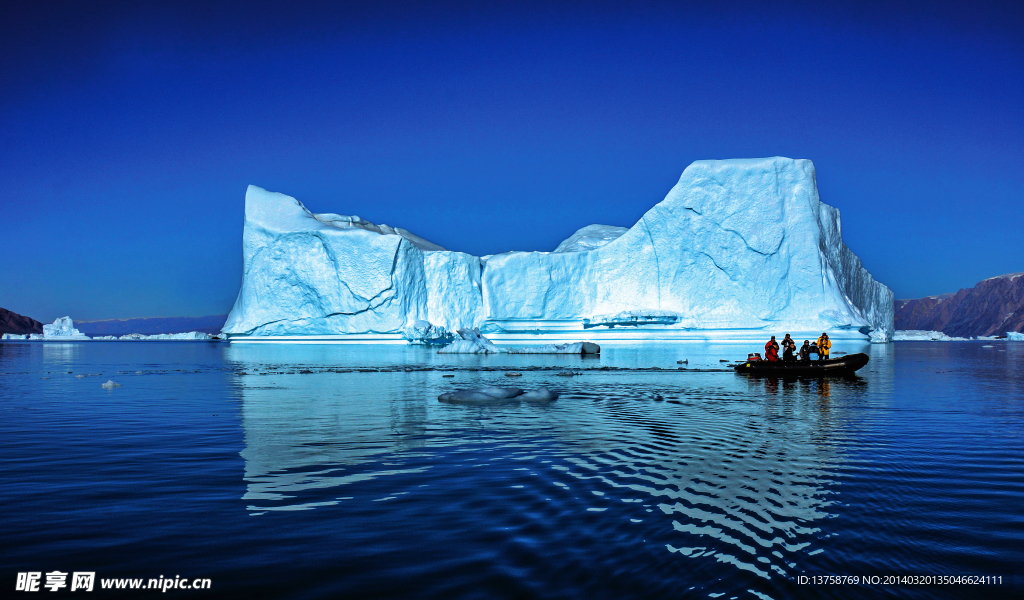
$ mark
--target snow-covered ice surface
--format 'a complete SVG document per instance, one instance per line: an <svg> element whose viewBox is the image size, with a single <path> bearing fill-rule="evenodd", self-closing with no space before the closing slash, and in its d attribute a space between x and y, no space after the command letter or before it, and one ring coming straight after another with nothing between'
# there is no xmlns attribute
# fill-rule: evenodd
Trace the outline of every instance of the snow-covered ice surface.
<svg viewBox="0 0 1024 600"><path fill-rule="evenodd" d="M444 250L401 229L374 225L356 217L311 214L297 199L251 186L247 190L243 244L244 276L239 295L223 329L235 341L271 341L288 337L406 341L426 340L409 332L433 328L432 337L475 327L498 343L607 342L695 339L747 339L788 332L803 339L827 330L832 338L888 341L892 337L894 305L892 291L872 278L842 240L838 210L820 202L811 161L777 158L696 162L688 167L673 190L628 230L606 226L584 227L552 252L511 252L483 258Z"/></svg>
<svg viewBox="0 0 1024 600"><path fill-rule="evenodd" d="M897 330L892 337L893 341L968 341L972 338L952 337L938 331L918 330Z"/></svg>
<svg viewBox="0 0 1024 600"><path fill-rule="evenodd" d="M559 244L554 251L556 253L589 251L603 246L620 237L629 230L629 228L595 224L586 226L578 230L571 236Z"/></svg>
<svg viewBox="0 0 1024 600"><path fill-rule="evenodd" d="M1024 341L1024 333L1018 332L1006 332L1006 341Z"/></svg>

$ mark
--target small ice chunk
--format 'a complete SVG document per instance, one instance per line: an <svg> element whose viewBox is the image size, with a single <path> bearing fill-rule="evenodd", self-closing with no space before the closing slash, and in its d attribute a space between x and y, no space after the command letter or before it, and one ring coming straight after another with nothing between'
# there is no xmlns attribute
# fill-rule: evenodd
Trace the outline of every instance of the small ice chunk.
<svg viewBox="0 0 1024 600"><path fill-rule="evenodd" d="M521 395L517 398L523 401L537 403L549 403L558 399L559 395L545 387L539 387L538 389Z"/></svg>
<svg viewBox="0 0 1024 600"><path fill-rule="evenodd" d="M111 380L106 381L108 382L102 384L102 387L106 389L111 390L115 388L115 387L119 387L122 385Z"/></svg>
<svg viewBox="0 0 1024 600"><path fill-rule="evenodd" d="M412 344L435 345L443 346L449 344L455 339L455 335L442 327L436 326L427 321L421 320L416 320L412 325L406 328L403 332L403 337Z"/></svg>
<svg viewBox="0 0 1024 600"><path fill-rule="evenodd" d="M482 335L477 327L472 329L461 329L457 331L461 338L439 350L438 354L484 354L499 353L500 351L493 343Z"/></svg>
<svg viewBox="0 0 1024 600"><path fill-rule="evenodd" d="M438 398L439 402L452 403L488 405L504 404L519 401L518 397L524 392L519 388L505 387L498 387L494 386L467 390L460 390L441 394Z"/></svg>

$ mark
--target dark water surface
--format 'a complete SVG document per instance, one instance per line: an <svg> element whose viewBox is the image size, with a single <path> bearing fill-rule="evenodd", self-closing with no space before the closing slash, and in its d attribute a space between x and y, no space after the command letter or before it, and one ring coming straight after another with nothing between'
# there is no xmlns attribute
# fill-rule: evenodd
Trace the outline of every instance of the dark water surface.
<svg viewBox="0 0 1024 600"><path fill-rule="evenodd" d="M542 356L438 356L427 348L395 346L246 346L182 342L0 343L0 597L34 597L14 591L17 571L95 571L98 578L210 577L210 592L167 591L172 596L299 598L954 598L1021 597L1024 585L1024 342L904 343L835 349L870 352L872 360L856 379L784 381L748 378L723 369L719 360L744 354L746 347L688 344L608 348L600 359ZM438 403L441 392L487 384L556 388L563 396L551 406L466 407ZM800 576L1002 576L1002 585L800 585ZM97 590L95 596L152 596L156 593ZM556 376L561 367L583 370L579 377ZM520 378L505 378L503 368L523 370ZM100 387L109 378L123 385L112 390Z"/></svg>

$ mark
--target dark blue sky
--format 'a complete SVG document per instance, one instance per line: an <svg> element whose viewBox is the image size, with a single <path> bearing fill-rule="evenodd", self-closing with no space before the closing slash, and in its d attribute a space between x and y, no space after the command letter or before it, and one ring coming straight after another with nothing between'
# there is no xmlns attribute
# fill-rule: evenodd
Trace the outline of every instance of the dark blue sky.
<svg viewBox="0 0 1024 600"><path fill-rule="evenodd" d="M842 210L844 239L876 277L904 298L949 292L1004 272L1024 271L1022 193L1024 182L1024 18L1018 5L927 4L896 9L887 4L774 4L512 3L516 8L491 8L481 3L373 3L371 8L328 3L184 3L156 4L5 2L0 34L0 306L47 322L68 313L76 320L227 313L241 278L241 236L245 186L251 183L297 197L315 212L336 212L403 227L447 247L480 255L511 250L546 250L590 222L629 226L664 196L692 160L782 155L814 160L822 200Z"/></svg>

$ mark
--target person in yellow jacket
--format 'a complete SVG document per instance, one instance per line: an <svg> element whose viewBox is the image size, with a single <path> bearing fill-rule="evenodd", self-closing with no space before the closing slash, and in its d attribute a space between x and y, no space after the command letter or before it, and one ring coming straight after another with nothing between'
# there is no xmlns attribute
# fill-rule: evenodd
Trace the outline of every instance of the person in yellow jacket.
<svg viewBox="0 0 1024 600"><path fill-rule="evenodd" d="M828 360L830 351L832 344L827 334L823 331L822 335L818 338L817 343L819 354L819 360Z"/></svg>

